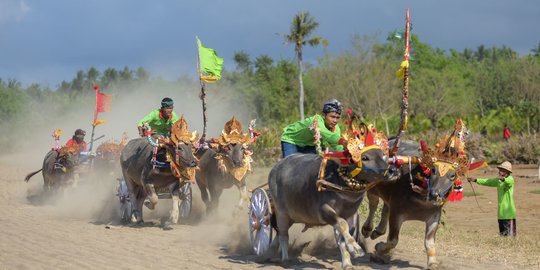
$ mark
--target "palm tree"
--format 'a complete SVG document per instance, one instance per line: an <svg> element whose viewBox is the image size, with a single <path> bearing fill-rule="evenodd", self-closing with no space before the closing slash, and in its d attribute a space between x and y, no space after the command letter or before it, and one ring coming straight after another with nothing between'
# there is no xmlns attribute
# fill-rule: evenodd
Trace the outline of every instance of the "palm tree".
<svg viewBox="0 0 540 270"><path fill-rule="evenodd" d="M295 44L295 50L298 67L299 68L298 77L300 89L299 90L299 105L301 120L304 120L304 93L302 75L303 75L302 58L303 49L304 45L316 46L322 43L324 47L328 45L328 41L318 36L311 38L309 37L312 33L319 25L310 14L311 13L307 12L300 12L295 15L292 22L289 34L281 33L277 33L285 38L284 44L287 45L293 43Z"/></svg>

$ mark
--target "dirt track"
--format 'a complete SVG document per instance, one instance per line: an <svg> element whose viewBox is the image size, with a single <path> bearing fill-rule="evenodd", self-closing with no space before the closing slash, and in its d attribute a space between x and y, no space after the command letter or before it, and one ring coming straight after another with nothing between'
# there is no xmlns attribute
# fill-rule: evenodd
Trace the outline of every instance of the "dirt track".
<svg viewBox="0 0 540 270"><path fill-rule="evenodd" d="M257 262L257 257L250 254L246 216L231 218L232 206L239 196L236 190L225 191L218 217L203 218L198 190L194 187L194 218L189 225L174 225L172 230L162 230L161 217L167 217L171 200L161 200L156 212L145 212L145 227L135 228L116 225L108 226L117 203L114 196L114 178L97 188L93 185L81 183L77 189L71 191L56 203L42 203L39 198L42 182L41 174L36 175L29 184L23 181L24 175L35 168L17 167L6 162L0 162L0 206L0 269L240 269L252 269L256 268L275 269L289 268L294 269L328 269L339 268L339 254L331 236L331 231L329 227L310 230L300 235L300 226L294 225L291 239L292 245L291 258L297 258L284 265L275 261ZM475 186L481 194L478 198L484 212L477 207L473 197L466 197L463 202L446 205L446 223L457 232L465 234L483 233L490 237L497 237L496 204L496 189ZM501 257L509 252L503 250L497 259L475 256L474 250L479 247L449 242L444 234L439 231L437 249L441 261L451 269L508 269L539 268L538 259L529 260L522 258ZM391 265L378 265L369 262L369 255L352 262L359 269L416 269L425 267L426 260L423 251L423 228L420 223L405 226ZM523 178L518 183L515 196L518 209L518 232L523 238L538 233L540 217L540 194L533 194L529 191L540 189L540 183L533 183L533 179ZM517 170L516 175L535 174L534 170ZM252 178L262 178L263 171ZM369 248L373 247L375 241L369 241ZM485 247L488 251L494 247ZM485 171L489 175L493 171Z"/></svg>

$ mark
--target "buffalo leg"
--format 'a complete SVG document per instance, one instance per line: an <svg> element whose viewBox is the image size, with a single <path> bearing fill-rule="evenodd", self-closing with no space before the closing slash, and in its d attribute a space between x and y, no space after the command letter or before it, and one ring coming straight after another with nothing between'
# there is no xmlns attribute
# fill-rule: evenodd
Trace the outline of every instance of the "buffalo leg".
<svg viewBox="0 0 540 270"><path fill-rule="evenodd" d="M279 211L277 214L276 212L277 218L278 235L279 241L279 246L281 250L281 255L282 261L284 261L288 260L288 248L289 236L288 231L292 224L292 222L290 218L289 217L282 214L280 216Z"/></svg>
<svg viewBox="0 0 540 270"><path fill-rule="evenodd" d="M135 185L131 179L129 179L125 178L129 194L129 199L130 199L129 203L131 203L132 207L132 213L130 213L131 218L131 222L136 223L138 223L143 222L142 215L142 203L144 199L142 195L140 193L142 192L142 188L139 186Z"/></svg>
<svg viewBox="0 0 540 270"><path fill-rule="evenodd" d="M438 267L439 263L436 258L435 242L436 236L436 231L437 231L440 218L440 211L426 222L426 226L425 245L427 255L428 265L430 269Z"/></svg>
<svg viewBox="0 0 540 270"><path fill-rule="evenodd" d="M350 253L348 252L344 238L337 229L334 229L334 233L335 239L339 249L342 256L342 268L345 269L352 267L352 263L350 257Z"/></svg>
<svg viewBox="0 0 540 270"><path fill-rule="evenodd" d="M379 224L371 234L371 239L375 239L386 233L387 225L388 225L389 211L388 205L384 202L381 214L381 218Z"/></svg>
<svg viewBox="0 0 540 270"><path fill-rule="evenodd" d="M369 210L368 216L363 226L362 227L362 234L365 238L369 237L373 229L373 221L379 202L379 197L368 192L367 195Z"/></svg>
<svg viewBox="0 0 540 270"><path fill-rule="evenodd" d="M142 210L143 205L146 195L142 187L137 187L136 201L135 201L133 205L135 205L137 210L135 211L137 211L133 216L135 216L135 222L137 222L139 224L144 222L143 219L143 208ZM133 221L133 217L132 216L132 221Z"/></svg>
<svg viewBox="0 0 540 270"><path fill-rule="evenodd" d="M223 189L216 186L218 184L214 183L211 185L209 185L210 199L210 207L207 211L207 213L209 209L211 213L212 212L218 208L219 204L219 199L222 193Z"/></svg>
<svg viewBox="0 0 540 270"><path fill-rule="evenodd" d="M179 182L175 182L169 186L169 191L170 191L173 203L172 209L171 209L169 221L174 224L177 224L179 216L179 206L180 200L179 195Z"/></svg>
<svg viewBox="0 0 540 270"><path fill-rule="evenodd" d="M239 212L244 209L244 207L248 201L249 199L248 193L247 190L247 186L244 184L240 185L238 185L238 187L240 194L240 199L238 204L235 210L235 216Z"/></svg>
<svg viewBox="0 0 540 270"><path fill-rule="evenodd" d="M389 232L387 242L380 242L376 244L375 249L375 259L378 259L380 262L389 263L390 257L389 253L395 248L398 243L399 239L399 234L403 221L402 216L390 213L389 222Z"/></svg>
<svg viewBox="0 0 540 270"><path fill-rule="evenodd" d="M154 184L150 181L149 176L150 172L148 168L144 168L141 173L141 179L143 179L144 186L145 192L147 196L147 201L145 198L144 203L144 205L148 208L152 210L156 207L155 206L158 202L158 197L154 187Z"/></svg>
<svg viewBox="0 0 540 270"><path fill-rule="evenodd" d="M342 257L343 269L347 268L352 267L350 259L350 253L352 253L355 258L363 255L363 251L359 245L351 235L350 236L348 222L344 219L338 216L334 209L327 204L324 204L321 208L321 212L322 218L327 224L332 224L334 228L335 234L340 236L336 236L336 240L340 248L341 253ZM345 249L341 249L344 244ZM344 240L340 240L341 237Z"/></svg>

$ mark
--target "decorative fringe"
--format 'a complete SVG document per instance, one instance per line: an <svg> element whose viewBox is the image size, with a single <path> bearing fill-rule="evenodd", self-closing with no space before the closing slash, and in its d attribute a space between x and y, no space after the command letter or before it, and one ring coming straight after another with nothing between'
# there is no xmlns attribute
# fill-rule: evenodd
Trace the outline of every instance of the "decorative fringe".
<svg viewBox="0 0 540 270"><path fill-rule="evenodd" d="M396 76L401 79L404 79L405 73L405 68L406 70L409 66L409 61L407 60L403 60L400 65L400 69L396 72Z"/></svg>

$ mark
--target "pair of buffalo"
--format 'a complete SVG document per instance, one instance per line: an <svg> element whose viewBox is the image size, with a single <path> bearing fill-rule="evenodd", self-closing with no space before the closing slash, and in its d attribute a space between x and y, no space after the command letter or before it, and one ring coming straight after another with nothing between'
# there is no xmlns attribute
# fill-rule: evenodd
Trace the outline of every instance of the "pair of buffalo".
<svg viewBox="0 0 540 270"><path fill-rule="evenodd" d="M343 268L352 268L351 254L356 257L365 254L360 245L365 246L363 238L359 237L358 242L351 236L349 225L367 192L370 208L369 217L362 229L363 236L375 238L384 233L389 222L390 230L387 241L378 243L372 258L377 261L388 262L390 251L397 245L399 233L402 223L407 220L420 220L426 223L425 244L429 268L437 268L439 264L435 256L435 234L440 220L442 207L453 188L457 176L463 177L468 163L464 150L463 140L465 129L463 125L457 127L451 135L443 138L433 151L425 146L421 148L411 142L403 143L399 149L398 156L393 159L394 164L402 165L405 160L407 164L393 173L389 166L388 149L388 140L365 126L359 130L350 129L343 135L347 137L350 160L336 159L331 155L298 154L289 156L283 159L271 170L268 180L271 201L273 205L272 223L279 235L271 244L268 255L280 247L282 260L288 260L288 230L293 223L303 223L308 227L330 224L334 227L336 242L340 250ZM372 221L380 197L385 203L381 222L376 230L372 232Z"/></svg>
<svg viewBox="0 0 540 270"><path fill-rule="evenodd" d="M213 211L217 208L222 191L234 185L238 187L241 193L239 205L240 207L246 203L248 197L245 180L245 176L250 164L248 147L252 140L250 135L242 132L242 127L239 121L234 117L226 123L221 135L217 141L211 143L209 148L201 148L196 151L194 145L198 143L198 137L197 132L190 132L183 116L172 126L170 138L157 137L139 138L129 141L123 150L120 159L120 163L133 208L131 222L139 223L143 221L142 211L143 204L152 210L158 202L158 196L156 190L168 189L173 199L173 207L170 217L171 223L177 223L179 215L178 203L180 196L179 188L185 184L196 181L201 191L202 198L207 208L207 213ZM157 160L165 160L171 165L164 169L157 167L153 152L156 146L164 150L157 153Z"/></svg>
<svg viewBox="0 0 540 270"><path fill-rule="evenodd" d="M79 155L81 150L76 146L65 146L57 149L53 149L46 154L41 169L30 173L24 179L27 183L33 175L41 172L44 180L44 192L55 192L62 190L71 185L75 185L77 177L80 171L88 172L89 166L95 166L96 171L106 174L113 174L117 166L119 156L126 143L126 135L124 132L121 143L110 142L106 142L100 145L96 150L96 156L87 156L85 164L81 164ZM86 167L83 171L81 167Z"/></svg>

